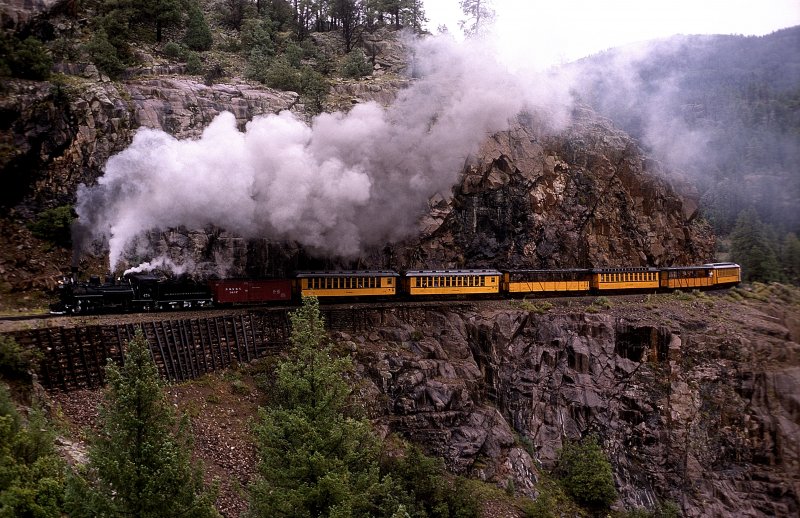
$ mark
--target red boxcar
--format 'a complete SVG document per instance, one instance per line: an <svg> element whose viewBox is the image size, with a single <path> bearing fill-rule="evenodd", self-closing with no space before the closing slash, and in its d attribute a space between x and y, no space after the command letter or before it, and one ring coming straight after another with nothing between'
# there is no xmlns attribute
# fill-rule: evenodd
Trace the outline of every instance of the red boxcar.
<svg viewBox="0 0 800 518"><path fill-rule="evenodd" d="M214 304L247 304L267 302L289 302L292 297L292 280L282 279L280 280L223 280L210 282Z"/></svg>

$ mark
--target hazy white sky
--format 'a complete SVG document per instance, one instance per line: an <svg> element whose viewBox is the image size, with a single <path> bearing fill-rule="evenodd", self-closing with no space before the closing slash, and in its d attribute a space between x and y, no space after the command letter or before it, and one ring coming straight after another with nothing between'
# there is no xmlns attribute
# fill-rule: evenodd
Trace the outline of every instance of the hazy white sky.
<svg viewBox="0 0 800 518"><path fill-rule="evenodd" d="M569 61L610 48L630 43L679 34L726 34L763 35L785 27L800 25L800 0L550 0L546 2L534 0L491 0L498 15L496 36L493 38L511 59L526 59L542 66ZM451 33L459 33L458 20L463 19L458 0L424 0L429 31L435 33L439 24L446 24Z"/></svg>

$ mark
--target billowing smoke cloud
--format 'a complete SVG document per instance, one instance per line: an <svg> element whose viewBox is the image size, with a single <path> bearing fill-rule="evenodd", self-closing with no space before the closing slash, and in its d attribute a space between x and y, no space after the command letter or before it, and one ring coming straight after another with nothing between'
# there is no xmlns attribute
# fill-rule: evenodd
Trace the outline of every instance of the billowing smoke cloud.
<svg viewBox="0 0 800 518"><path fill-rule="evenodd" d="M80 187L76 209L88 239L107 243L112 271L125 256L125 252L146 230L172 227L203 228L211 224L241 236L294 240L316 253L351 258L369 247L400 239L413 231L416 222L430 195L451 190L466 159L489 134L504 129L532 98L528 88L476 42L459 43L443 36L415 42L413 68L418 78L388 109L374 103L357 104L349 113L320 114L308 125L290 112L255 118L240 132L231 113L220 114L197 140L179 140L159 130L139 129L130 147L109 160L104 174L93 187Z"/></svg>

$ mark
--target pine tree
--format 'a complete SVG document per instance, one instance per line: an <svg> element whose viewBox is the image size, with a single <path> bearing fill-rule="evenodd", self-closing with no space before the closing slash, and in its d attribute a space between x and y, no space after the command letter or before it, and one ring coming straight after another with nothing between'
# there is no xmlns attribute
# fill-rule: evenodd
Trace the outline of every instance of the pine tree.
<svg viewBox="0 0 800 518"><path fill-rule="evenodd" d="M196 1L190 3L186 32L183 40L184 44L189 48L196 51L205 51L211 48L213 41L212 34L204 16L202 11Z"/></svg>
<svg viewBox="0 0 800 518"><path fill-rule="evenodd" d="M747 282L757 281L766 282L779 279L780 273L776 254L772 245L766 228L753 208L742 211L738 216L736 225L731 235L731 249L732 259L742 266L742 279Z"/></svg>
<svg viewBox="0 0 800 518"><path fill-rule="evenodd" d="M64 465L55 450L53 444L54 435L48 428L43 413L37 410L32 410L25 421L18 413L4 384L0 382L0 517L22 517L26 516L46 518L62 516L64 493Z"/></svg>
<svg viewBox="0 0 800 518"><path fill-rule="evenodd" d="M146 340L139 330L133 340L128 343L123 366L109 365L106 369L107 390L100 415L101 431L92 441L84 478L73 477L68 484L67 498L69 515L74 517L105 516L162 517L167 516L219 517L213 505L215 492L204 489L200 468L191 462L190 443L185 419L179 424L166 398Z"/></svg>
<svg viewBox="0 0 800 518"><path fill-rule="evenodd" d="M302 307L291 315L293 348L290 359L279 364L273 404L267 409L261 409L255 429L260 458L259 471L260 478L250 488L250 516L306 517L311 516L386 516L397 510L396 504L387 511L379 504L387 501L392 480L380 477L378 462L378 442L366 420L347 416L350 392L345 376L353 368L349 357L337 358L325 342L325 329L316 298L304 298Z"/></svg>
<svg viewBox="0 0 800 518"><path fill-rule="evenodd" d="M800 283L800 240L795 233L790 232L784 238L782 246L782 268L787 279L791 282L796 284Z"/></svg>
<svg viewBox="0 0 800 518"><path fill-rule="evenodd" d="M459 22L459 26L467 36L476 36L481 34L494 19L495 13L491 6L490 0L460 0L460 8L467 18Z"/></svg>

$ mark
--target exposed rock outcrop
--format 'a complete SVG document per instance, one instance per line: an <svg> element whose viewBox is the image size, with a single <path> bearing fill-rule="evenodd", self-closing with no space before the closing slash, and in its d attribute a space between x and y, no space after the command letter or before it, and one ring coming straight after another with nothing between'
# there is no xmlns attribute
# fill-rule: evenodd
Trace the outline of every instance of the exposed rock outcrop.
<svg viewBox="0 0 800 518"><path fill-rule="evenodd" d="M766 305L741 304L722 298L660 296L643 306L640 296L616 301L614 307L597 314L586 313L582 302L563 301L546 315L523 311L506 302L487 307L390 311L368 336L339 336L356 343L362 372L373 384L365 399L376 402L372 411L386 419L386 427L425 445L428 451L445 458L452 469L505 485L509 479L519 491L533 495L538 463L552 469L563 441L597 433L611 460L621 501L626 507L653 507L657 501L674 500L687 516L795 516L800 508L800 409L797 390L800 379L800 345L791 341L786 321L765 315Z"/></svg>
<svg viewBox="0 0 800 518"><path fill-rule="evenodd" d="M501 264L507 267L596 267L695 264L713 259L713 237L707 224L695 220L697 207L696 193L678 194L669 183L659 164L649 161L632 139L589 110L578 109L567 129L555 136L539 129L533 118L522 117L512 129L491 136L468 164L452 198L441 197L432 201L430 213L422 220L422 239L397 250L402 263L411 266L490 266Z"/></svg>

